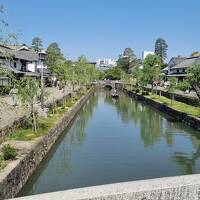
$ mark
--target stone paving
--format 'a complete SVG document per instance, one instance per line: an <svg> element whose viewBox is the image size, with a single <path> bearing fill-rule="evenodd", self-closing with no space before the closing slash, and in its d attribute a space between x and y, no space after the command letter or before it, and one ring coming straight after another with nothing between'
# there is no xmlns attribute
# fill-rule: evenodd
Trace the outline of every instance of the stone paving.
<svg viewBox="0 0 200 200"><path fill-rule="evenodd" d="M18 119L24 116L29 114L29 110L26 106L22 105L21 104L19 100L17 102L18 104L15 108L13 105L12 101L12 97L8 95L9 96L0 97L0 129L2 129L7 126L11 124ZM53 87L49 88L44 89L47 93L48 94L46 99L45 104L48 104L54 101L55 100L60 99L65 95L66 95L71 92L72 92L72 89L70 87L66 88L65 93L66 94L64 94L63 90L59 90L59 88ZM40 109L40 103L36 104L37 109Z"/></svg>

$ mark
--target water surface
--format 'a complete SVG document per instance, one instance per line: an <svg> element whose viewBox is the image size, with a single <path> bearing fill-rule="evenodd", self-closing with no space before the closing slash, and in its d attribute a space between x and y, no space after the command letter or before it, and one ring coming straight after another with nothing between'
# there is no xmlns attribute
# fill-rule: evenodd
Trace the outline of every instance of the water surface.
<svg viewBox="0 0 200 200"><path fill-rule="evenodd" d="M63 190L82 187L119 182L161 177L187 174L200 173L200 137L198 131L191 128L154 109L150 106L144 105L129 98L128 96L121 94L119 99L112 99L107 91L99 91L92 96L76 118L71 126L57 143L46 159L25 186L19 196L21 196Z"/></svg>

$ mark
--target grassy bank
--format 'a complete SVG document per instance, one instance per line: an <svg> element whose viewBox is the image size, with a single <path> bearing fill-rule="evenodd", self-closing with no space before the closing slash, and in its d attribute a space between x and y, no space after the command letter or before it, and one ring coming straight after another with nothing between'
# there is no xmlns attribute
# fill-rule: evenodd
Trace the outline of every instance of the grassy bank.
<svg viewBox="0 0 200 200"><path fill-rule="evenodd" d="M181 102L175 101L172 102L172 105L171 103L171 99L161 96L153 94L149 94L151 95L145 95L145 97L149 98L157 102L161 103L178 111L183 112L191 116L195 117L200 118L200 107L197 107L186 104Z"/></svg>
<svg viewBox="0 0 200 200"><path fill-rule="evenodd" d="M166 97L151 93L146 91L142 91L137 88L133 88L129 86L126 86L125 88L126 90L134 92L144 96L147 98L148 98L160 103L172 108L176 110L187 114L194 117L199 118L200 118L200 107L198 106L194 106L178 101L173 100L171 105L171 99Z"/></svg>

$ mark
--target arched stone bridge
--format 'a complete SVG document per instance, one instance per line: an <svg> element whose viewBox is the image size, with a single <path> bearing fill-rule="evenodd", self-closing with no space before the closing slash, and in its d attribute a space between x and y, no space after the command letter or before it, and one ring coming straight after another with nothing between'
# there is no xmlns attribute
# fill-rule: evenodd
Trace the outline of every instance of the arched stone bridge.
<svg viewBox="0 0 200 200"><path fill-rule="evenodd" d="M93 83L95 86L99 87L103 87L103 88L108 86L112 88L113 89L115 88L119 88L120 84L120 81L116 80L117 81L111 80L103 80L101 81L97 81Z"/></svg>

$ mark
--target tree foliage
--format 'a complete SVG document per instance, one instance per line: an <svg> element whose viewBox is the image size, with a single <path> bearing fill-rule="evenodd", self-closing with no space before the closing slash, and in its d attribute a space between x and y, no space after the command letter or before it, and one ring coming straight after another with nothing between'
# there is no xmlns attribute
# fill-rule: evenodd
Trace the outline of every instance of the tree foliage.
<svg viewBox="0 0 200 200"><path fill-rule="evenodd" d="M177 78L173 77L169 79L170 83L168 87L168 92L171 93L171 106L173 103L174 97L174 93L178 86L177 85L177 81L178 83Z"/></svg>
<svg viewBox="0 0 200 200"><path fill-rule="evenodd" d="M18 91L18 95L22 102L30 107L31 114L32 118L32 127L33 131L37 132L37 122L35 112L36 112L35 105L40 95L40 90L38 81L32 78L24 77L25 78L21 78L17 86Z"/></svg>
<svg viewBox="0 0 200 200"><path fill-rule="evenodd" d="M161 61L162 61L163 64L166 59L167 57L167 52L168 46L166 42L163 38L158 38L155 43L155 54L160 57Z"/></svg>
<svg viewBox="0 0 200 200"><path fill-rule="evenodd" d="M161 74L160 62L160 58L156 55L149 55L145 58L144 62L143 73L143 79L142 77L144 84L150 84L152 85L152 89L153 89L154 83L159 81L160 78L162 73Z"/></svg>
<svg viewBox="0 0 200 200"><path fill-rule="evenodd" d="M115 80L120 80L121 78L122 69L120 67L116 66L117 67L114 67L106 71L105 71L104 75L104 79Z"/></svg>
<svg viewBox="0 0 200 200"><path fill-rule="evenodd" d="M58 74L59 78L62 83L63 87L67 85L68 84L73 86L73 90L75 85L79 85L79 86L83 85L92 84L90 83L97 79L99 74L97 70L93 65L89 64L86 58L87 57L82 56L78 58L79 59L75 62L73 62L69 60L58 60L59 63L55 64L58 66L55 68L55 72Z"/></svg>
<svg viewBox="0 0 200 200"><path fill-rule="evenodd" d="M196 51L192 53L191 56L194 57L200 57L200 52Z"/></svg>
<svg viewBox="0 0 200 200"><path fill-rule="evenodd" d="M55 71L58 63L59 63L59 60L63 60L63 58L64 60L63 55L59 46L55 41L54 43L52 43L48 46L47 51L46 64L49 68L50 69L53 71Z"/></svg>
<svg viewBox="0 0 200 200"><path fill-rule="evenodd" d="M42 40L38 37L36 37L32 39L32 48L37 52L39 52L41 49L43 45L42 44Z"/></svg>
<svg viewBox="0 0 200 200"><path fill-rule="evenodd" d="M138 60L135 55L133 50L130 48L126 48L123 53L123 54L119 56L119 58L117 62L118 67L122 68L126 73L130 73L131 68L135 66L137 63L138 65Z"/></svg>
<svg viewBox="0 0 200 200"><path fill-rule="evenodd" d="M144 86L142 79L143 81L142 77L143 79L143 72L139 65L137 65L131 69L131 73L134 80L134 84L137 88L139 86Z"/></svg>
<svg viewBox="0 0 200 200"><path fill-rule="evenodd" d="M188 68L187 73L187 79L188 81L195 91L199 99L200 99L200 64L196 65L193 65Z"/></svg>

